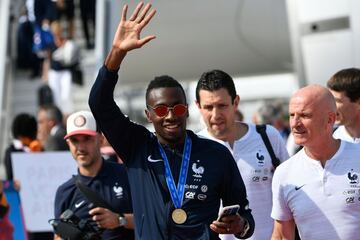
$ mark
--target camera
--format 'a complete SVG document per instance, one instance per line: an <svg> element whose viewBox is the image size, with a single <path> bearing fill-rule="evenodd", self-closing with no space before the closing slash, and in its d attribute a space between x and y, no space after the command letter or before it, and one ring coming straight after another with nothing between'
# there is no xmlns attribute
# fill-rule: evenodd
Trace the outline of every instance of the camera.
<svg viewBox="0 0 360 240"><path fill-rule="evenodd" d="M56 234L65 240L101 240L101 237L103 230L96 225L96 223L89 219L81 219L74 214L70 209L69 209L61 214L60 219L55 219L50 221L50 223L53 227L55 235Z"/></svg>

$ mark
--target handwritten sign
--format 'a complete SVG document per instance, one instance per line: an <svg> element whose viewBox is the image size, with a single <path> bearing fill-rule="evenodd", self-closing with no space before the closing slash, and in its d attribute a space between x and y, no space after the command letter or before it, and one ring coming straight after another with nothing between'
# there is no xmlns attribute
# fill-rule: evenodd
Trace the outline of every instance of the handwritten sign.
<svg viewBox="0 0 360 240"><path fill-rule="evenodd" d="M21 203L23 208L26 230L33 232L53 231L52 227L48 222L48 220L54 218L54 203L56 191L59 186L66 181L71 178L71 176L77 173L77 167L76 162L71 155L70 152L48 152L44 153L12 153L12 162L14 177L14 179L19 180L21 185L20 195Z"/></svg>

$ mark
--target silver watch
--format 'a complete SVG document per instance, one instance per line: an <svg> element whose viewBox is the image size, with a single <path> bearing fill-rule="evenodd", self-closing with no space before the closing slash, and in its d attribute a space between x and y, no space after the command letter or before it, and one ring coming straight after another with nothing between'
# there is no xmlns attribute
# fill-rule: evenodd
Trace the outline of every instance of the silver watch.
<svg viewBox="0 0 360 240"><path fill-rule="evenodd" d="M119 215L119 219L118 217L119 221L119 226L121 227L125 227L123 226L127 225L128 221L126 219L124 215Z"/></svg>

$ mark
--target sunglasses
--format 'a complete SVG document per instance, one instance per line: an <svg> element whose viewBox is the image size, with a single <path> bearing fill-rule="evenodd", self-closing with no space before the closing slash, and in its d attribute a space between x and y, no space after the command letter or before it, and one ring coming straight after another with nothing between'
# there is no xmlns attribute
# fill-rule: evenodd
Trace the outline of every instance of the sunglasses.
<svg viewBox="0 0 360 240"><path fill-rule="evenodd" d="M187 105L181 104L177 104L172 107L171 107L164 105L159 105L155 107L153 107L149 105L147 105L147 107L152 109L158 117L163 117L167 116L170 110L177 116L180 117L184 115L187 111Z"/></svg>

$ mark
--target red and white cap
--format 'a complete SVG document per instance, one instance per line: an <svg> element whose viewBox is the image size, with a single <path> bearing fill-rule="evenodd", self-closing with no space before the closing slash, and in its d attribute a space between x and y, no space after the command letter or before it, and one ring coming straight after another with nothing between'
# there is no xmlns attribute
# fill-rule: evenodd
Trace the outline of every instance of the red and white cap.
<svg viewBox="0 0 360 240"><path fill-rule="evenodd" d="M67 119L67 123L66 127L67 131L67 135L63 138L66 139L74 135L86 135L95 136L97 135L96 126L96 122L91 112L89 111L79 111L70 115Z"/></svg>

